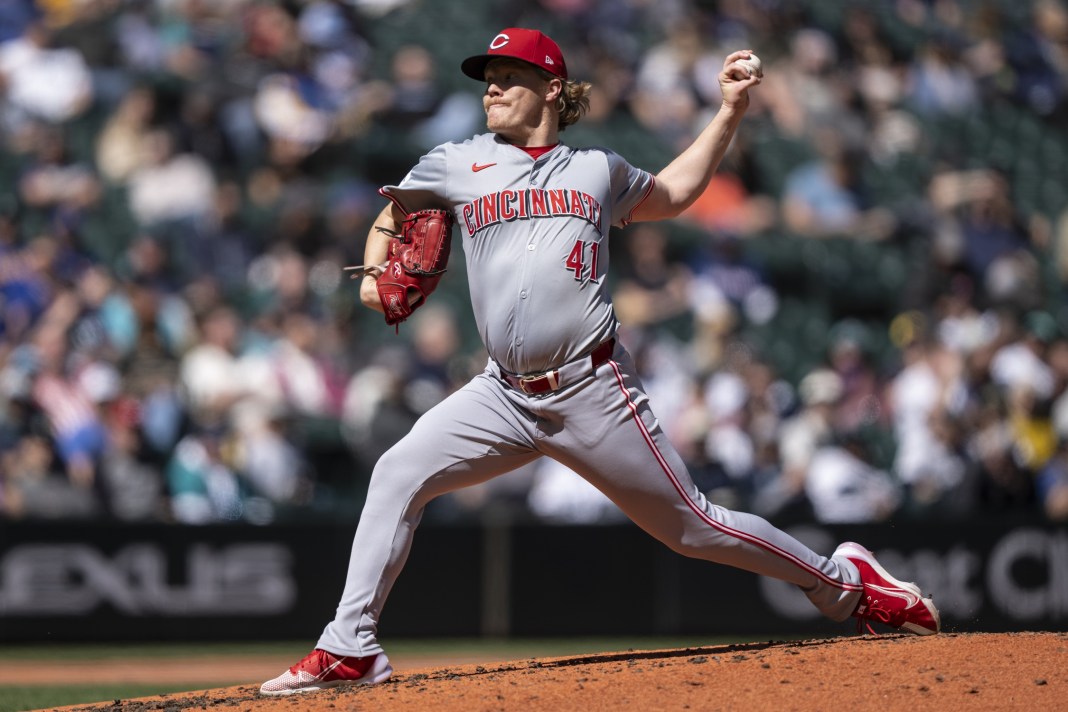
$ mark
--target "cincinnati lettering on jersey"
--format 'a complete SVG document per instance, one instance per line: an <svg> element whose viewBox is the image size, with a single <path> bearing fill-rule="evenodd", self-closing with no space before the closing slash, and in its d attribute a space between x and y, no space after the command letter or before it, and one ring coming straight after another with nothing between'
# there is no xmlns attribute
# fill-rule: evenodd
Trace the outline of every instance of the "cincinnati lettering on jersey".
<svg viewBox="0 0 1068 712"><path fill-rule="evenodd" d="M502 222L554 217L569 216L587 221L603 234L601 222L602 207L594 197L586 193L570 189L543 189L532 188L516 190L508 189L484 195L463 206L461 215L471 236L486 228Z"/></svg>

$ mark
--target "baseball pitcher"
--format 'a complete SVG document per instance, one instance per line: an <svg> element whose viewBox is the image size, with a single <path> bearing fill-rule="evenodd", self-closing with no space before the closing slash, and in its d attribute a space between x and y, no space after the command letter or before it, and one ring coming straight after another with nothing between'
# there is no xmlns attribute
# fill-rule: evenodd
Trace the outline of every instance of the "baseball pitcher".
<svg viewBox="0 0 1068 712"><path fill-rule="evenodd" d="M626 348L616 338L618 326L606 284L610 227L676 217L704 191L748 108L749 92L761 83L758 61L749 49L729 53L718 76L723 105L693 143L655 176L607 149L570 147L560 141L561 133L585 114L590 84L571 79L562 51L552 39L535 29L507 28L492 38L484 52L462 61L462 73L483 83L488 132L429 150L400 182L380 189L388 201L368 235L360 294L363 304L384 314L387 324L397 325L429 298L450 254L452 231L463 249L476 325L490 357L484 371L428 412L376 465L352 547L345 587L334 617L309 655L260 689L264 694L281 695L346 684L379 683L393 671L375 632L389 592L405 562L424 508L436 496L487 480L542 457L554 457L596 486L639 526L678 553L795 583L829 619L858 618L925 635L939 632L939 612L914 584L895 580L863 546L845 542L829 557L816 553L759 517L714 506L699 491L662 429Z"/></svg>

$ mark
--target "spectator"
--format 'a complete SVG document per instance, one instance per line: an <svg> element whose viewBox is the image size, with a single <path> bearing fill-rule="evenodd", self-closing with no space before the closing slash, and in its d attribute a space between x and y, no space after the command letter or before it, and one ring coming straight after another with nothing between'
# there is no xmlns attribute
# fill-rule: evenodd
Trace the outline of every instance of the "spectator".
<svg viewBox="0 0 1068 712"><path fill-rule="evenodd" d="M108 436L108 445L99 467L107 497L106 508L111 517L126 522L150 522L163 520L168 516L165 497L165 488L161 470L152 463L141 458L142 445L139 427L140 412L137 401L131 398L118 398L107 410L105 418Z"/></svg>
<svg viewBox="0 0 1068 712"><path fill-rule="evenodd" d="M988 513L1001 513L1029 509L1035 502L1034 481L1032 475L1015 459L1013 449L1014 443L1012 427L1008 418L1008 407L1003 395L995 391L985 393L975 420L975 424L966 444L969 457L976 465L980 478L979 491L980 505Z"/></svg>
<svg viewBox="0 0 1068 712"><path fill-rule="evenodd" d="M57 234L75 232L80 229L87 215L97 204L101 195L101 186L97 176L90 166L73 158L62 130L42 124L35 124L33 145L34 153L20 177L18 184L19 197L26 208L39 216L41 227Z"/></svg>
<svg viewBox="0 0 1068 712"><path fill-rule="evenodd" d="M690 306L688 297L691 275L687 266L667 253L668 236L661 225L638 224L625 233L625 256L613 297L617 314L624 325L638 328L663 323L688 312Z"/></svg>
<svg viewBox="0 0 1068 712"><path fill-rule="evenodd" d="M693 273L690 292L691 307L700 318L707 313L703 305L707 303L709 295L715 294L720 295L729 303L731 310L743 316L748 323L765 324L773 318L778 308L778 295L772 286L768 284L760 265L746 255L742 238L730 234L709 240L706 245L692 253L687 263Z"/></svg>
<svg viewBox="0 0 1068 712"><path fill-rule="evenodd" d="M778 436L781 470L778 477L761 484L754 497L754 504L759 512L769 515L804 507L807 500L805 490L808 475L817 452L833 443L835 436L833 411L842 398L844 388L841 378L832 369L820 368L805 374L799 385L801 409L782 422Z"/></svg>
<svg viewBox="0 0 1068 712"><path fill-rule="evenodd" d="M32 402L42 413L58 452L61 464L71 485L84 491L91 498L99 498L102 482L97 478L99 464L106 447L106 431L97 402L107 399L113 395L112 386L105 386L105 391L94 390L92 364L78 362L69 351L66 337L67 325L54 316L37 327L33 341L36 359L36 368L31 387Z"/></svg>
<svg viewBox="0 0 1068 712"><path fill-rule="evenodd" d="M1057 327L1051 316L1045 313L1035 312L1027 315L1018 333L1011 334L1008 341L994 352L990 365L990 375L992 382L1009 392L1028 391L1037 398L1045 400L1053 397L1055 384L1054 375L1045 358L1047 345L1053 341Z"/></svg>
<svg viewBox="0 0 1068 712"><path fill-rule="evenodd" d="M53 124L61 124L83 114L91 105L93 98L92 78L88 66L80 53L73 49L55 46L53 33L42 19L27 26L21 37L0 44L0 84L4 85L7 99L4 111L7 121L17 125L29 119L38 119Z"/></svg>
<svg viewBox="0 0 1068 712"><path fill-rule="evenodd" d="M261 81L256 94L254 108L257 121L270 140L270 150L273 161L286 165L297 163L324 145L330 137L333 130L333 117L327 108L316 104L316 98L302 91L303 87L297 77L279 72L266 77Z"/></svg>
<svg viewBox="0 0 1068 712"><path fill-rule="evenodd" d="M709 415L708 430L705 438L704 449L709 462L714 464L725 477L717 489L723 488L733 497L749 489L749 480L755 466L755 447L748 426L747 402L750 395L746 381L737 373L725 370L711 375L706 382L704 391L705 405Z"/></svg>
<svg viewBox="0 0 1068 712"><path fill-rule="evenodd" d="M852 432L872 427L880 427L885 423L882 401L882 383L874 362L871 331L868 326L854 319L845 319L832 326L828 336L827 359L828 365L841 379L843 391L834 413L834 425L836 430L842 432Z"/></svg>
<svg viewBox="0 0 1068 712"><path fill-rule="evenodd" d="M603 494L591 484L564 465L544 456L536 462L527 502L532 512L547 523L558 524L600 524L627 521L618 508Z"/></svg>
<svg viewBox="0 0 1068 712"><path fill-rule="evenodd" d="M917 514L964 516L975 506L974 473L964 453L964 429L969 397L961 355L939 343L918 339L905 347L905 367L891 380L887 401L892 414L897 447L893 471L907 489L909 504Z"/></svg>
<svg viewBox="0 0 1068 712"><path fill-rule="evenodd" d="M166 468L171 515L178 523L200 525L223 521L238 521L246 516L243 486L228 459L228 443L225 431L217 427L207 427L188 433L176 446Z"/></svg>
<svg viewBox="0 0 1068 712"><path fill-rule="evenodd" d="M708 79L716 77L716 72L707 70L720 54L706 45L699 17L680 18L663 40L646 51L637 70L629 104L630 109L641 125L672 147L688 146L698 125L702 125L699 118L704 106L719 104L718 85Z"/></svg>
<svg viewBox="0 0 1068 712"><path fill-rule="evenodd" d="M254 385L254 403L268 412L313 417L330 417L338 414L340 407L340 374L335 372L332 364L325 358L326 330L313 316L305 312L294 310L275 314L273 320L277 332L259 353L251 353L241 357L239 368L243 371L245 380Z"/></svg>
<svg viewBox="0 0 1068 712"><path fill-rule="evenodd" d="M804 27L797 30L789 37L788 53L769 66L763 86L768 96L764 99L775 125L788 137L805 136L825 122L842 117L842 105L840 79L834 71L839 59L839 51L832 36L825 30L815 27Z"/></svg>
<svg viewBox="0 0 1068 712"><path fill-rule="evenodd" d="M947 241L951 240L956 250L958 262L995 303L1020 308L1032 308L1035 303L1037 284L1037 267L1031 254L1027 231L1021 225L1008 197L1009 192L1004 176L992 170L943 171L933 176L929 184L929 197Z"/></svg>
<svg viewBox="0 0 1068 712"><path fill-rule="evenodd" d="M195 85L183 94L173 130L175 152L180 155L193 155L207 162L212 168L217 182L233 176L237 169L237 152L229 136L221 124L218 100L211 89L201 85Z"/></svg>
<svg viewBox="0 0 1068 712"><path fill-rule="evenodd" d="M960 49L949 36L933 39L921 48L910 68L906 98L910 105L922 114L932 115L947 114L962 116L975 109L979 101L979 92L975 78L961 60Z"/></svg>
<svg viewBox="0 0 1068 712"><path fill-rule="evenodd" d="M148 136L156 109L155 97L149 86L134 87L126 94L108 118L96 139L96 165L104 179L112 184L124 185L134 172L147 163Z"/></svg>
<svg viewBox="0 0 1068 712"><path fill-rule="evenodd" d="M1068 12L1061 3L1050 0L1039 0L1030 7L1029 22L1026 26L1006 25L1003 37L1005 57L1014 74L1013 90L1015 98L1026 103L1032 111L1041 116L1051 116L1064 106L1067 91L1062 77L1068 68L1068 58L1065 51L1065 42L1068 37Z"/></svg>
<svg viewBox="0 0 1068 712"><path fill-rule="evenodd" d="M191 227L209 219L214 203L216 181L211 167L203 157L189 153L180 153L171 132L164 129L154 128L145 135L144 155L147 160L130 174L129 183L130 209L141 227L150 227L173 222L182 222Z"/></svg>
<svg viewBox="0 0 1068 712"><path fill-rule="evenodd" d="M287 436L287 428L292 418L274 406L253 401L246 401L234 409L232 422L233 456L231 464L245 486L246 496L259 499L253 512L259 524L274 516L277 509L306 504L310 501L314 485L312 472L309 463Z"/></svg>
<svg viewBox="0 0 1068 712"><path fill-rule="evenodd" d="M202 429L210 430L224 426L231 408L249 394L239 356L241 321L237 313L229 306L218 304L200 318L199 342L182 356L179 367L179 383L191 420Z"/></svg>
<svg viewBox="0 0 1068 712"><path fill-rule="evenodd" d="M7 251L0 260L0 330L0 336L10 345L20 344L28 336L33 326L49 306L54 294L55 288L52 267L57 251L55 240L41 235L18 248Z"/></svg>
<svg viewBox="0 0 1068 712"><path fill-rule="evenodd" d="M383 105L375 111L375 121L392 131L412 134L420 150L427 150L439 144L443 137L455 136L457 131L462 134L482 122L482 111L475 97L465 92L447 94L438 80L434 58L423 46L411 44L402 46L393 54L389 81L375 86L375 90L382 93Z"/></svg>
<svg viewBox="0 0 1068 712"><path fill-rule="evenodd" d="M413 319L411 376L405 390L409 400L418 413L425 412L463 384L471 376L461 359L461 341L460 328L455 312L446 305L428 304L417 312Z"/></svg>
<svg viewBox="0 0 1068 712"><path fill-rule="evenodd" d="M415 405L410 401L405 387L411 368L410 355L403 350L385 347L378 351L369 364L355 373L347 384L342 419L343 434L355 456L369 471L378 458L404 435L419 417L420 413Z"/></svg>
<svg viewBox="0 0 1068 712"><path fill-rule="evenodd" d="M73 483L63 474L55 470L51 445L47 438L37 435L29 435L19 440L13 448L0 453L0 472L2 476L2 511L9 519L45 519L62 520L91 518L98 513L98 501L88 490Z"/></svg>
<svg viewBox="0 0 1068 712"><path fill-rule="evenodd" d="M162 458L176 443L184 426L185 413L179 385L180 358L193 343L192 317L187 304L178 295L168 294L143 278L127 284L125 292L113 295L109 301L111 305L104 313L113 313L106 321L113 325L112 332L122 334L115 341L122 344L121 350L124 373L124 390L137 404L139 433L142 449L151 453L153 459Z"/></svg>
<svg viewBox="0 0 1068 712"><path fill-rule="evenodd" d="M896 483L888 472L874 467L866 461L864 444L858 433L847 433L840 436L837 442L820 447L813 455L805 478L805 493L812 506L817 520L823 523L868 523L885 521L896 512L901 503L901 493Z"/></svg>
<svg viewBox="0 0 1068 712"><path fill-rule="evenodd" d="M866 240L881 240L890 236L896 227L896 219L887 209L871 205L862 178L862 165L865 156L859 149L845 144L834 128L827 126L816 130L815 146L819 157L795 168L787 175L783 189L782 206L784 223L792 231L804 237L847 237Z"/></svg>
<svg viewBox="0 0 1068 712"><path fill-rule="evenodd" d="M973 280L966 275L959 274L950 278L948 284L943 284L944 292L933 299L931 309L936 322L934 327L936 339L949 349L963 355L968 355L991 344L998 336L998 323L991 313L981 311L977 303Z"/></svg>

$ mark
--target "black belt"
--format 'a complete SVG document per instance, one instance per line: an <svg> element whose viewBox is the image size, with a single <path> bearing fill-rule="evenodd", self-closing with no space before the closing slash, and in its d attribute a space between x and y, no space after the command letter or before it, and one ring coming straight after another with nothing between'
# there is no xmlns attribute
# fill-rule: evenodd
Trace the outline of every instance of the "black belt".
<svg viewBox="0 0 1068 712"><path fill-rule="evenodd" d="M519 376L510 374L502 370L501 378L514 388L524 393L532 395L545 393L557 390L565 384L561 380L560 373L561 369L554 369L543 373L526 376ZM588 358L593 370L610 359L614 351L615 339L613 338L602 343L591 352Z"/></svg>

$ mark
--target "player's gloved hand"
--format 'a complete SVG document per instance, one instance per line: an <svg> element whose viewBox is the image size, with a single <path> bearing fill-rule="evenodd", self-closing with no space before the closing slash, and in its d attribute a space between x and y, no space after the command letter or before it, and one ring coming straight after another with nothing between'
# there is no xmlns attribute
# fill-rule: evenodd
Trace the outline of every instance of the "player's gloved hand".
<svg viewBox="0 0 1068 712"><path fill-rule="evenodd" d="M435 290L444 272L450 255L453 220L452 213L445 210L429 209L410 213L401 224L399 233L392 233L388 253L388 259L375 284L388 325L398 325L409 317L415 309L422 305Z"/></svg>

